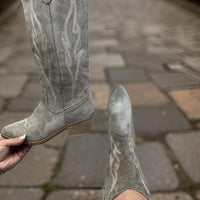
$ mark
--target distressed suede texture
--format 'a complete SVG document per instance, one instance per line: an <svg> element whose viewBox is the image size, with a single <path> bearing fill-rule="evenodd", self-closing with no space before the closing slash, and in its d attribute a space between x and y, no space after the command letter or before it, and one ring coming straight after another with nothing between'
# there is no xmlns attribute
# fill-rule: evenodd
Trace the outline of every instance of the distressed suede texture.
<svg viewBox="0 0 200 200"><path fill-rule="evenodd" d="M42 89L41 101L30 117L21 121L9 125L3 128L2 133L9 137L16 137L26 133L28 141L40 141L71 123L74 123L87 118L94 112L94 108L89 85L89 68L88 33L88 0L22 0L28 33L32 47L32 49L40 77Z"/></svg>
<svg viewBox="0 0 200 200"><path fill-rule="evenodd" d="M111 145L109 159L107 169L107 174L103 190L103 200L112 200L121 193L128 189L132 189L136 190L144 195L147 199L151 199L149 191L146 185L144 177L139 163L137 157L135 153L135 136L132 118L132 109L130 100L127 92L123 86L118 86L112 90L109 101L109 133Z"/></svg>

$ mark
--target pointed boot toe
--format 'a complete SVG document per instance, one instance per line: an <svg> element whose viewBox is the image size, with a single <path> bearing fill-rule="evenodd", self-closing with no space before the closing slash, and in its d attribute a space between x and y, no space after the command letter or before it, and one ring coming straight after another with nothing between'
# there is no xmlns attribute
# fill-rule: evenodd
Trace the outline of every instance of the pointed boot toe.
<svg viewBox="0 0 200 200"><path fill-rule="evenodd" d="M114 87L110 95L108 107L109 113L109 130L112 134L123 135L127 135L130 130L132 123L132 109L130 99L128 94L126 90L122 85L117 85L119 86Z"/></svg>
<svg viewBox="0 0 200 200"><path fill-rule="evenodd" d="M118 85L114 87L111 92L109 99L109 106L112 106L112 104L119 104L123 105L123 106L127 104L128 106L132 105L130 103L130 99L128 93L125 88L121 85Z"/></svg>

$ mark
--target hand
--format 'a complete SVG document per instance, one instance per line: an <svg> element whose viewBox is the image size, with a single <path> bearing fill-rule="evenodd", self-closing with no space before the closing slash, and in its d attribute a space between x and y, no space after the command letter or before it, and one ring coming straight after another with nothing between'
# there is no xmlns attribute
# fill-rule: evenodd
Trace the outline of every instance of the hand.
<svg viewBox="0 0 200 200"><path fill-rule="evenodd" d="M29 151L30 150L32 146L24 145L23 143L25 139L25 135L17 138L5 139L0 135L0 174L4 173L11 169L20 162Z"/></svg>

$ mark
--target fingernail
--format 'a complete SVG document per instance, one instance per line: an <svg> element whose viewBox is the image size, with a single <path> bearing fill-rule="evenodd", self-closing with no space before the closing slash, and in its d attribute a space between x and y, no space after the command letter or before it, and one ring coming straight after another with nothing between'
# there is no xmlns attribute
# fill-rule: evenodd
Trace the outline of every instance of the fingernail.
<svg viewBox="0 0 200 200"><path fill-rule="evenodd" d="M26 135L25 134L19 137L21 140L25 139Z"/></svg>

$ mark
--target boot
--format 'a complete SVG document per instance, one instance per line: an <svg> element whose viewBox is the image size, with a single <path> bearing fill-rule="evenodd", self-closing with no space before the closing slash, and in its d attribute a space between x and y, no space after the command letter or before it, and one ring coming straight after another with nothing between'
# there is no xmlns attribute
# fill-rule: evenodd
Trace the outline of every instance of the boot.
<svg viewBox="0 0 200 200"><path fill-rule="evenodd" d="M62 131L67 130L69 135L76 135L88 133L90 131L94 108L89 86L89 67L88 44L88 0L22 0L28 33L32 45L32 49L39 73L41 82L42 90L41 100L31 116L25 119L7 126L2 129L2 136L5 138L11 138L26 134L26 143L31 145L44 143Z"/></svg>
<svg viewBox="0 0 200 200"><path fill-rule="evenodd" d="M131 189L135 190L139 192L144 195L147 199L151 199L149 191L146 185L142 171L135 152L135 137L133 124L132 117L132 108L130 100L127 92L123 86L118 86L112 90L109 101L109 135L111 144L110 151L109 160L107 170L107 174L103 190L103 200L112 200L118 196L118 195L126 190Z"/></svg>

